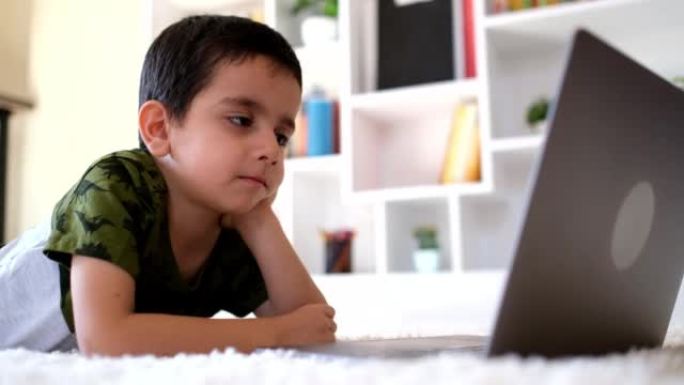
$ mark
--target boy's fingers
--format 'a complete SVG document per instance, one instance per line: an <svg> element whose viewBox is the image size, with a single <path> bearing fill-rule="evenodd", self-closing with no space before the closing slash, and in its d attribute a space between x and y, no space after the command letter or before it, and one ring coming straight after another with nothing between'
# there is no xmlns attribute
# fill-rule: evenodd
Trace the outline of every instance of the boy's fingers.
<svg viewBox="0 0 684 385"><path fill-rule="evenodd" d="M324 314L330 318L333 318L335 314L335 309L330 306L329 306L325 309Z"/></svg>

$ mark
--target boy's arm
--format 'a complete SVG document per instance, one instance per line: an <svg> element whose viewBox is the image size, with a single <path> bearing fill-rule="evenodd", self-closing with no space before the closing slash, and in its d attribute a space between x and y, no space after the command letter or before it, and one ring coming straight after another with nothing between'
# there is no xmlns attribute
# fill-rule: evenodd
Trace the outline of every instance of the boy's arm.
<svg viewBox="0 0 684 385"><path fill-rule="evenodd" d="M313 281L286 237L278 220L270 206L270 202L264 201L256 208L250 212L237 218L233 218L233 223L255 257L265 281L269 297L267 301L254 312L258 316L268 316L288 313L307 304L326 304L326 300Z"/></svg>
<svg viewBox="0 0 684 385"><path fill-rule="evenodd" d="M290 314L269 318L228 320L158 314L134 314L135 282L129 274L116 265L91 257L73 256L71 268L71 287L76 334L80 350L87 354L118 355L125 354L145 354L170 355L182 352L207 352L232 346L243 352L250 352L259 347L290 346L330 342L334 340L334 326L332 308L326 305L316 305L306 306Z"/></svg>

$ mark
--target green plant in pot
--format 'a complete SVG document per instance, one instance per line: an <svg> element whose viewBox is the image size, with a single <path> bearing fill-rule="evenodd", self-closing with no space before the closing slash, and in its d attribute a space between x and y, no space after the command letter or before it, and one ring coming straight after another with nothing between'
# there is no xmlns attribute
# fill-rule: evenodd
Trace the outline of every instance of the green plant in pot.
<svg viewBox="0 0 684 385"><path fill-rule="evenodd" d="M338 0L296 0L291 9L292 15L303 15L303 20L301 26L301 36L302 40L305 45L311 45L333 41L337 38L337 28Z"/></svg>
<svg viewBox="0 0 684 385"><path fill-rule="evenodd" d="M547 117L549 109L550 103L547 98L542 97L535 101L528 107L526 117L526 121L528 125L532 131L537 133L542 132L545 130L547 123Z"/></svg>
<svg viewBox="0 0 684 385"><path fill-rule="evenodd" d="M338 11L338 0L296 0L293 5L292 9L292 13L295 15L299 14L303 12L309 12L315 14L323 15L334 18L337 17Z"/></svg>
<svg viewBox="0 0 684 385"><path fill-rule="evenodd" d="M420 226L422 227L415 228L413 234L417 242L417 247L413 253L413 260L415 269L417 272L428 273L438 271L440 256L440 252L437 237L437 232L435 228L431 226Z"/></svg>

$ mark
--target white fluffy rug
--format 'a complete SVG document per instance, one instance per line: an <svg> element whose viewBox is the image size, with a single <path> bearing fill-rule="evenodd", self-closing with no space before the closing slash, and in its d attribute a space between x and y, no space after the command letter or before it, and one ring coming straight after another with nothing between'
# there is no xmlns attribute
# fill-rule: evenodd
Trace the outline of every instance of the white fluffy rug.
<svg viewBox="0 0 684 385"><path fill-rule="evenodd" d="M116 359L102 358L86 358L77 354L47 354L18 350L0 351L0 384L66 384L70 385L113 384L354 384L541 384L549 385L586 384L683 384L684 380L684 342L680 337L675 346L596 358L578 358L550 361L537 358L522 360L513 356L488 360L472 354L439 354L419 359L399 360L336 358L303 354L285 350L264 351L250 355L243 355L231 350L204 355L178 355L172 358L130 357Z"/></svg>
<svg viewBox="0 0 684 385"><path fill-rule="evenodd" d="M522 359L513 356L495 359L486 359L471 353L444 353L417 359L396 360L372 358L363 359L308 355L287 350L273 350L244 355L230 350L204 355L180 355L170 358L141 357L109 358L86 358L78 354L49 354L17 350L0 351L0 385L85 384L231 384L355 384L422 384L542 384L546 385L597 384L684 384L684 310L675 311L665 348L639 351L594 358L575 358L549 361L540 358ZM502 275L451 275L391 277L360 276L350 286L348 280L333 278L317 278L317 282L328 299L337 308L338 334L339 339L354 339L367 335L390 337L460 333L487 333L491 325L502 284Z"/></svg>

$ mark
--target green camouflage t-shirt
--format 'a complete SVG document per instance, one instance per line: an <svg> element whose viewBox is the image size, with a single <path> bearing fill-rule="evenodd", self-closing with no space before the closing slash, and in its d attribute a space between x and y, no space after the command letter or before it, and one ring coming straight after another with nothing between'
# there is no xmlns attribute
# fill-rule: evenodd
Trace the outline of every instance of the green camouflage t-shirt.
<svg viewBox="0 0 684 385"><path fill-rule="evenodd" d="M236 230L223 229L206 263L192 283L188 284L181 277L170 243L167 216L167 188L162 175L149 153L143 150L132 150L113 153L98 160L88 169L83 177L56 205L52 218L52 230L44 252L47 257L60 263L60 274L62 290L62 310L70 329L74 330L69 271L72 255L83 255L102 259L115 264L127 271L135 280L135 313L157 313L209 317L221 310L227 310L237 316L246 316L267 299L265 283L255 259Z"/></svg>

